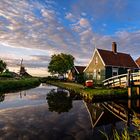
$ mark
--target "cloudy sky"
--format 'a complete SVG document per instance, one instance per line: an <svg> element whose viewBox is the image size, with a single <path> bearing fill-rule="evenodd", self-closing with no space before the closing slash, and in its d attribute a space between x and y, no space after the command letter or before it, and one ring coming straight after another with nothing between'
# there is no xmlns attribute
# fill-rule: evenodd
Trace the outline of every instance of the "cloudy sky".
<svg viewBox="0 0 140 140"><path fill-rule="evenodd" d="M94 48L111 49L111 45L113 41L116 41L118 46L118 51L128 53L136 60L140 55L140 0L134 0L136 1L128 0L0 0L0 58L7 62L9 69L15 71L19 71L19 65L22 58L23 58L23 62L28 72L34 75L47 75L47 67L50 60L51 55L55 53L67 53L72 54L75 58L75 65L86 65L89 61L92 55Z"/></svg>

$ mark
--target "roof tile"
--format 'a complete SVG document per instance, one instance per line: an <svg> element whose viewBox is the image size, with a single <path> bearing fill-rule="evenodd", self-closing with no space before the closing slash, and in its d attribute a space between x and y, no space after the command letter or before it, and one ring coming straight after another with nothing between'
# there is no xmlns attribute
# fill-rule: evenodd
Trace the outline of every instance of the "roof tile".
<svg viewBox="0 0 140 140"><path fill-rule="evenodd" d="M119 52L115 53L111 51L99 49L97 49L105 64L105 65L109 66L107 65L112 66L126 67L131 68L138 68L136 64L132 58L129 54L121 53Z"/></svg>

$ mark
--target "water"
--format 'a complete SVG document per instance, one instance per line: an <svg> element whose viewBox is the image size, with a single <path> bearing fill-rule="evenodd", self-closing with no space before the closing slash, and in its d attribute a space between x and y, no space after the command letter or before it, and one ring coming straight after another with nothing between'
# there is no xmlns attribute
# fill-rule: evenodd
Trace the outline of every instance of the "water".
<svg viewBox="0 0 140 140"><path fill-rule="evenodd" d="M1 97L0 108L0 139L5 140L23 140L21 139L30 140L28 139L35 140L67 140L81 139L79 140L86 139L90 139L91 125L89 117L88 112L82 100L70 96L68 92L63 93L62 91L58 91L64 94L58 98L58 94L56 91L56 87L45 85L41 85L41 86L33 89L21 92L5 94L6 95ZM52 89L55 89L51 93Z"/></svg>
<svg viewBox="0 0 140 140"><path fill-rule="evenodd" d="M60 89L56 87L44 84L36 88L20 92L4 94L0 96L0 140L81 140L104 139L102 132L108 134L108 136L112 137L112 133L114 129L121 131L125 126L129 125L131 129L138 129L132 123L136 122L134 120L140 121L139 104L137 100L136 104L134 101L128 101L127 103L123 101L112 102L88 103L84 102L81 97L67 91ZM115 109L120 109L122 114L127 114L123 119L128 120L126 121L119 118L108 109L113 105L114 109L116 104L120 106Z"/></svg>

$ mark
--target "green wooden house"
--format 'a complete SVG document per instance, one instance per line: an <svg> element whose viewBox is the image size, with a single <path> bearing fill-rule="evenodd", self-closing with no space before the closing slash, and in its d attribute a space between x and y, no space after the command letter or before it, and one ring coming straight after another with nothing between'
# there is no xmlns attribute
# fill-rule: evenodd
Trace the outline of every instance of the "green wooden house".
<svg viewBox="0 0 140 140"><path fill-rule="evenodd" d="M130 55L125 53L117 52L117 46L116 42L113 42L112 45L112 49L111 51L107 50L104 50L95 48L93 55L89 63L85 69L84 72L87 79L92 79L96 81L98 83L102 83L102 80L109 78L113 76L114 76L127 73L127 70L130 69L136 70L138 67L137 65Z"/></svg>

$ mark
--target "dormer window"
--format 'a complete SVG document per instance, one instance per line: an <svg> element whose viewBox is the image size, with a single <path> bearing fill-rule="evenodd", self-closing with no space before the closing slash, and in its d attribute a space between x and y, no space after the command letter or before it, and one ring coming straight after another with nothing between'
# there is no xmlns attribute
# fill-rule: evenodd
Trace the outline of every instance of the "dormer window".
<svg viewBox="0 0 140 140"><path fill-rule="evenodd" d="M99 63L98 62L98 57L96 55L95 60L95 64Z"/></svg>

